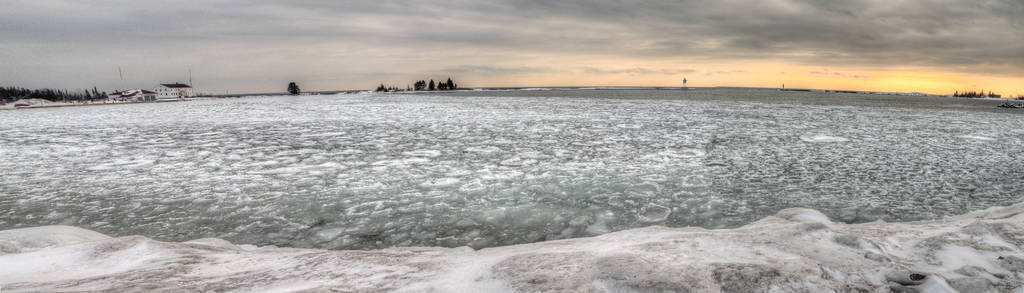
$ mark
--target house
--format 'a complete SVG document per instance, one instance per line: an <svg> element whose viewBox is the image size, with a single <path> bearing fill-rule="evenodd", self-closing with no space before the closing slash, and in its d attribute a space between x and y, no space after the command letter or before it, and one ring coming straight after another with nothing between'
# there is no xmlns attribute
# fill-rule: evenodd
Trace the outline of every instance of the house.
<svg viewBox="0 0 1024 293"><path fill-rule="evenodd" d="M157 99L163 100L170 99L177 99L195 97L195 94L193 89L190 85L186 84L178 83L173 83L171 84L161 84L154 89L155 92L158 93Z"/></svg>
<svg viewBox="0 0 1024 293"><path fill-rule="evenodd" d="M142 89L135 89L131 90L118 91L110 94L107 96L112 99L126 101L143 102L147 102L156 101L158 98L158 94L159 93Z"/></svg>

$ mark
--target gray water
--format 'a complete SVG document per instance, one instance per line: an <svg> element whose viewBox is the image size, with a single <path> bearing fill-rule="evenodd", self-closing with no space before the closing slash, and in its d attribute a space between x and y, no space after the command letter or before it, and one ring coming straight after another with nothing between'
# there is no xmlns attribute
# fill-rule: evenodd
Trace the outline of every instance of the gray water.
<svg viewBox="0 0 1024 293"><path fill-rule="evenodd" d="M79 226L115 236L134 235L177 241L216 236L236 243L339 249L364 249L397 246L461 246L484 247L586 236L648 225L718 227L741 226L789 207L809 207L844 222L923 220L1019 202L1024 187L1024 111L996 109L998 102L945 98L854 95L739 89L703 89L690 91L612 90L496 91L443 94L370 94L206 100L186 102L0 111L0 229L59 224Z"/></svg>

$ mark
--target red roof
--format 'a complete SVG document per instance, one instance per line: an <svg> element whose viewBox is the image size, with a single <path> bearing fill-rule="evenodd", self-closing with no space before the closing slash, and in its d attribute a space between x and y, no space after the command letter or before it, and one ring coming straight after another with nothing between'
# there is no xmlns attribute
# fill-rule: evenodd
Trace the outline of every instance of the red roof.
<svg viewBox="0 0 1024 293"><path fill-rule="evenodd" d="M147 90L142 90L142 93L147 94L157 94L157 92L155 92Z"/></svg>
<svg viewBox="0 0 1024 293"><path fill-rule="evenodd" d="M160 84L163 86L169 88L192 88L189 85L180 83L175 83L173 84Z"/></svg>

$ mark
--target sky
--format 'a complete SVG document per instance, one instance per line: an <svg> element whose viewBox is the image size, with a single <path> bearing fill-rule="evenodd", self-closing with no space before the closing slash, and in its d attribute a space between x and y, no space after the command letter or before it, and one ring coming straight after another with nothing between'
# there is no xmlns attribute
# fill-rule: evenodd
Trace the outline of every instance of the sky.
<svg viewBox="0 0 1024 293"><path fill-rule="evenodd" d="M1009 95L1024 94L1024 0L774 0L752 1L655 0L643 1L615 0L489 0L485 1L309 0L277 1L245 0L162 1L110 0L4 0L0 18L0 86L72 89L98 87L102 89L151 88L162 82L188 82L190 70L195 88L206 93L282 92L292 80L305 90L370 89L381 83L403 87L421 79L453 79L463 87L616 86L681 86L684 76L691 86L747 86L917 92L947 94L957 90L990 90Z"/></svg>

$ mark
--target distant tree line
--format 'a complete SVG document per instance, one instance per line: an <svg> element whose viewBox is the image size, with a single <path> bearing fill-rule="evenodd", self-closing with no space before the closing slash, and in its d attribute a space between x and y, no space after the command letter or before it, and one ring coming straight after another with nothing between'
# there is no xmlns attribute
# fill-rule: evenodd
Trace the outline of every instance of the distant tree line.
<svg viewBox="0 0 1024 293"><path fill-rule="evenodd" d="M436 82L432 79L428 82L424 80L416 81L412 87L407 87L406 90L421 91L445 91L454 90L458 89L458 85L449 77L446 81ZM382 84L375 90L379 92L400 91L401 89L394 87L384 86L386 85Z"/></svg>
<svg viewBox="0 0 1024 293"><path fill-rule="evenodd" d="M380 84L376 89L375 91L378 92L392 92L401 91L401 89L395 86L385 86L384 84Z"/></svg>
<svg viewBox="0 0 1024 293"><path fill-rule="evenodd" d="M56 102L77 101L81 102L108 99L107 92L98 91L96 87L90 90L74 91L55 89L29 89L17 87L0 87L0 101L6 102L10 102L22 99L42 99Z"/></svg>
<svg viewBox="0 0 1024 293"><path fill-rule="evenodd" d="M971 98L982 98L986 97L995 98L1001 98L1001 95L990 91L986 94L984 90L979 91L966 91L962 92L956 91L953 95L954 97Z"/></svg>

